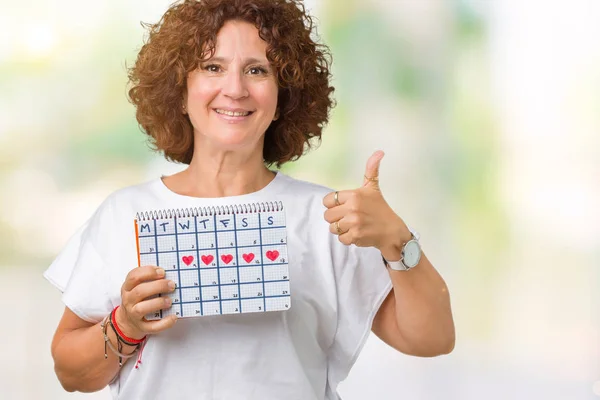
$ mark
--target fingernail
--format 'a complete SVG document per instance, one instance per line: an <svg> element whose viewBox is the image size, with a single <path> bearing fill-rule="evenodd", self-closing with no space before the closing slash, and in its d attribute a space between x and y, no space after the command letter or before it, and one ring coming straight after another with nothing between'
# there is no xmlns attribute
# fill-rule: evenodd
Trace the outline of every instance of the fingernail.
<svg viewBox="0 0 600 400"><path fill-rule="evenodd" d="M169 289L172 291L174 290L176 286L175 287L175 282L171 281L169 281L168 284Z"/></svg>
<svg viewBox="0 0 600 400"><path fill-rule="evenodd" d="M161 268L157 268L156 271L157 275L160 277L161 277L165 275L165 270Z"/></svg>
<svg viewBox="0 0 600 400"><path fill-rule="evenodd" d="M172 300L171 299L167 297L164 301L166 306L170 306L172 304Z"/></svg>

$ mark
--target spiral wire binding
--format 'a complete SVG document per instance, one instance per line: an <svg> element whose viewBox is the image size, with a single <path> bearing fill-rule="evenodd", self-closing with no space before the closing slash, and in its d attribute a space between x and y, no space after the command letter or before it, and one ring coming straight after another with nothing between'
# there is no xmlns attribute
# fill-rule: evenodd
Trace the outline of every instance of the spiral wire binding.
<svg viewBox="0 0 600 400"><path fill-rule="evenodd" d="M221 206L199 207L195 207L176 209L168 209L153 211L140 212L136 213L136 221L144 221L160 219L169 219L175 217L179 218L200 217L219 215L243 214L261 212L274 212L283 210L283 204L280 200L273 202L264 202Z"/></svg>

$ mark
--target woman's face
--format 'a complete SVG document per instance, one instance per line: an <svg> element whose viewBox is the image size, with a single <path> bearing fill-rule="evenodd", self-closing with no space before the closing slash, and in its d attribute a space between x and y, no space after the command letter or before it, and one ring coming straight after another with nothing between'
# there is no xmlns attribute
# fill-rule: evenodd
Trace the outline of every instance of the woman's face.
<svg viewBox="0 0 600 400"><path fill-rule="evenodd" d="M236 150L242 147L251 148L261 145L262 153L262 139L266 130L275 117L277 106L278 87L274 73L266 57L267 43L260 38L257 29L249 23L240 21L227 21L218 33L215 52L212 58L202 63L199 68L189 74L187 82L187 97L184 102L195 132L197 142L209 143L211 148L218 148L224 150Z"/></svg>

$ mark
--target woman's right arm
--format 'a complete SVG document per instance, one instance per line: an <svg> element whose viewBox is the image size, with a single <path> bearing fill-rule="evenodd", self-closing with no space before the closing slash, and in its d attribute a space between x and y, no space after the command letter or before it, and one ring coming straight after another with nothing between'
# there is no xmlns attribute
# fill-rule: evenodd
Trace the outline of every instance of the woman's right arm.
<svg viewBox="0 0 600 400"><path fill-rule="evenodd" d="M55 365L55 372L62 386L68 391L94 392L102 389L112 381L119 371L118 357L107 347L108 358L105 359L104 347L104 338L100 323L94 324L83 320L67 307L66 307L53 339L51 349ZM156 321L144 321L143 316L160 309L165 309L171 306L169 297L148 298L160 293L168 293L174 290L173 282L164 278L164 270L153 266L146 266L133 269L128 275L121 289L122 306L118 308L115 316L118 326L125 335L131 338L140 339L146 335L156 333L172 327L177 319L174 315ZM117 338L109 326L107 333L112 344L116 347ZM123 353L131 353L135 348L124 344Z"/></svg>

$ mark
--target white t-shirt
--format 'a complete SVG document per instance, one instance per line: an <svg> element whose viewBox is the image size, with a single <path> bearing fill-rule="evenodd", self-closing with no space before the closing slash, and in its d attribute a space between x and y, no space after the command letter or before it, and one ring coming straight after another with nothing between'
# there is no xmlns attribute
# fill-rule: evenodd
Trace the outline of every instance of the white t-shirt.
<svg viewBox="0 0 600 400"><path fill-rule="evenodd" d="M391 281L377 249L342 245L324 220L323 197L332 190L278 173L266 187L256 193L220 198L197 198L176 194L166 187L160 178L119 190L109 196L87 222L75 233L43 276L63 292L62 300L69 309L86 321L98 322L120 303L120 289L128 272L137 265L134 219L137 212L154 210L241 204L269 201L283 201L287 225L291 307L288 311L214 316L180 319L172 329L150 336L143 352L139 369L134 368L135 358L129 359L110 386L114 398L131 399L258 399L262 400L281 399L339 399L335 389L348 374L368 336L377 310L391 289Z"/></svg>

